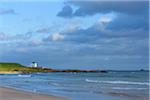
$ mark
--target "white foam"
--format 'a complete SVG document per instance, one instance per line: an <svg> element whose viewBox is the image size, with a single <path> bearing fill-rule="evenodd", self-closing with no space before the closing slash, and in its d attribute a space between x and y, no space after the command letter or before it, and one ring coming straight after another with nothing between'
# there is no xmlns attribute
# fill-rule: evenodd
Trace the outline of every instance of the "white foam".
<svg viewBox="0 0 150 100"><path fill-rule="evenodd" d="M126 88L118 87L114 87L111 89L123 90L144 90L148 88Z"/></svg>
<svg viewBox="0 0 150 100"><path fill-rule="evenodd" d="M29 75L24 75L20 74L17 76L22 77L31 77L30 73Z"/></svg>
<svg viewBox="0 0 150 100"><path fill-rule="evenodd" d="M146 82L139 82L125 81L106 81L92 80L87 79L84 81L88 82L101 83L115 84L129 84L133 85L131 84L136 85L150 85L150 83Z"/></svg>

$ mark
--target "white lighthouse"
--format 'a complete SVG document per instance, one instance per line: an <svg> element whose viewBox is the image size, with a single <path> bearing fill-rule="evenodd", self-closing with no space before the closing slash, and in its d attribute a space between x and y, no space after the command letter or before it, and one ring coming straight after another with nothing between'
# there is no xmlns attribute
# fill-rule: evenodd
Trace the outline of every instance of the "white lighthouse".
<svg viewBox="0 0 150 100"><path fill-rule="evenodd" d="M36 67L34 68L38 67L38 63L36 62L32 62L32 67Z"/></svg>

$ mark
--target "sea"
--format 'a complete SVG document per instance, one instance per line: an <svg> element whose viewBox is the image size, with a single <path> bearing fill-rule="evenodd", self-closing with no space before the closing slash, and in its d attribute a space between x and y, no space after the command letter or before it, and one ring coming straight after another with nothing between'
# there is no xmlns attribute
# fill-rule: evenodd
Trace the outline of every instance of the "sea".
<svg viewBox="0 0 150 100"><path fill-rule="evenodd" d="M0 87L4 87L11 88L24 91L42 94L53 95L66 97L70 100L149 100L149 88L150 84L149 79L149 71L108 71L107 73L103 73L99 72L95 73L67 73L63 72L45 73L35 73L27 75L22 75L14 74L8 75L10 74L0 74Z"/></svg>

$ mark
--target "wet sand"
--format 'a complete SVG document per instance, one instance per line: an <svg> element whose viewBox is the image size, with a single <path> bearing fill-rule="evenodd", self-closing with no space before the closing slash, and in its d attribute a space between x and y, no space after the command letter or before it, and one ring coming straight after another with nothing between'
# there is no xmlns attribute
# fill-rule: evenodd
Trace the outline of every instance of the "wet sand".
<svg viewBox="0 0 150 100"><path fill-rule="evenodd" d="M4 88L0 88L0 100L68 100L62 97L54 96L44 95L32 93L28 92L20 91L14 89Z"/></svg>

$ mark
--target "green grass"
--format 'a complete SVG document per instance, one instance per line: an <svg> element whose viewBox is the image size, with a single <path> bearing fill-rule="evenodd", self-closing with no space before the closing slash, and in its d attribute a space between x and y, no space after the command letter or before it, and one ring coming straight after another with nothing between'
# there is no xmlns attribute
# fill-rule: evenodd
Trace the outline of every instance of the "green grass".
<svg viewBox="0 0 150 100"><path fill-rule="evenodd" d="M2 63L4 62L0 63L0 71L6 71L17 72L26 73L39 72L45 72L45 70L41 68L35 68L27 67L17 63Z"/></svg>
<svg viewBox="0 0 150 100"><path fill-rule="evenodd" d="M17 70L22 69L26 68L26 67L20 64L16 63L0 63L0 71L13 71L19 69Z"/></svg>

